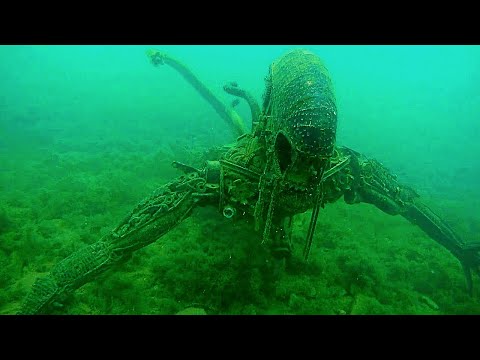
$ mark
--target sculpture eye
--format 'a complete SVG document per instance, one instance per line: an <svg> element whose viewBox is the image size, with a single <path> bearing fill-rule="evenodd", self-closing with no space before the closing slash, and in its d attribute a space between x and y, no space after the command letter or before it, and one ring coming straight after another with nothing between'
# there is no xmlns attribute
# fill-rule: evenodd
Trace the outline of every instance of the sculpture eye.
<svg viewBox="0 0 480 360"><path fill-rule="evenodd" d="M283 174L292 161L292 147L288 139L282 133L278 133L275 143L275 151L279 162L280 170Z"/></svg>

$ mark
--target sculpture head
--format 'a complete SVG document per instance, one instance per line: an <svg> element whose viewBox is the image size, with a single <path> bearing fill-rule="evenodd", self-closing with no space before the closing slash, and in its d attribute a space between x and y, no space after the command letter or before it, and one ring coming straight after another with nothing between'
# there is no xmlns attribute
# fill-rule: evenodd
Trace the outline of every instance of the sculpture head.
<svg viewBox="0 0 480 360"><path fill-rule="evenodd" d="M267 147L273 172L278 174L286 181L301 186L318 185L331 156L333 155L336 138L337 118L337 107L332 83L328 71L318 56L309 51L301 49L290 51L271 64L267 78L263 113L265 117L264 124Z"/></svg>
<svg viewBox="0 0 480 360"><path fill-rule="evenodd" d="M337 107L332 82L326 68L318 56L308 50L298 49L287 53L271 64L267 78L262 115L257 132L264 141L266 148L266 164L260 185L261 196L257 202L255 210L256 230L264 223L263 240L272 239L272 252L276 258L287 257L291 250L291 244L283 226L278 223L281 219L293 215L300 209L313 208L310 228L314 229L319 208L322 204L321 187L323 176L330 163L330 159L334 154L337 123ZM275 204L284 203L284 195L293 194L288 205L277 208ZM311 242L313 231L308 230L307 243ZM278 228L272 231L272 223L277 223Z"/></svg>

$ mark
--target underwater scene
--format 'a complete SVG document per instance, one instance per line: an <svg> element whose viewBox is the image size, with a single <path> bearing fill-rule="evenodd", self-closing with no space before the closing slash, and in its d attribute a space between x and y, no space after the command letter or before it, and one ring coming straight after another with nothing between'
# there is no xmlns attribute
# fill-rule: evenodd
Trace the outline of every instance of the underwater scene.
<svg viewBox="0 0 480 360"><path fill-rule="evenodd" d="M0 315L435 315L480 314L480 141L480 46L465 45L0 45Z"/></svg>

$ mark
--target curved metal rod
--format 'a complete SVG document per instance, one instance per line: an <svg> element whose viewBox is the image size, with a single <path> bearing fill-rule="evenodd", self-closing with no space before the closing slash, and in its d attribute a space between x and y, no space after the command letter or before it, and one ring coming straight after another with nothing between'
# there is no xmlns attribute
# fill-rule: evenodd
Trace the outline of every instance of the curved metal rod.
<svg viewBox="0 0 480 360"><path fill-rule="evenodd" d="M230 107L227 106L214 95L212 91L197 78L188 67L164 52L154 50L148 50L147 55L154 66L166 64L170 66L180 73L214 109L225 121L237 136L243 135L247 130L244 121L239 114Z"/></svg>
<svg viewBox="0 0 480 360"><path fill-rule="evenodd" d="M232 95L243 98L248 104L250 108L251 114L252 128L253 130L256 124L257 124L260 117L261 112L260 107L258 103L252 95L247 91L239 87L236 82L232 82L225 85L223 90Z"/></svg>

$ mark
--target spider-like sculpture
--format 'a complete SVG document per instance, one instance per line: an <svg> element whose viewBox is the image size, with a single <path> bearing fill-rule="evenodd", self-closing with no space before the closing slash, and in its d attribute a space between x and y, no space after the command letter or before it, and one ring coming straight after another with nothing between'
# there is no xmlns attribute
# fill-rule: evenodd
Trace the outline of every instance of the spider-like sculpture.
<svg viewBox="0 0 480 360"><path fill-rule="evenodd" d="M53 267L49 275L38 279L26 299L19 314L34 314L48 312L50 306L116 264L128 259L134 251L153 243L188 216L196 206L216 206L224 216L250 219L274 258L282 260L292 256L291 232L293 215L313 210L306 237L304 257L308 257L319 212L325 205L343 197L348 204L363 202L372 204L390 215L399 214L420 227L434 240L441 244L459 260L465 272L468 291L472 291L472 269L480 276L480 244L468 244L461 240L448 225L423 203L415 190L399 183L391 173L377 161L367 158L354 150L336 145L337 109L333 87L328 71L318 56L308 50L298 49L287 53L272 63L268 72L262 108L250 94L233 83L226 85L224 90L246 101L250 106L252 117L252 129L248 133L242 119L233 108L225 105L183 64L163 52L151 50L147 54L154 67L164 64L172 66L207 100L238 136L234 144L224 147L216 160L207 160L201 169L177 162L173 164L185 174L160 187L150 196L139 203L123 221L100 240L75 252Z"/></svg>

